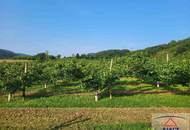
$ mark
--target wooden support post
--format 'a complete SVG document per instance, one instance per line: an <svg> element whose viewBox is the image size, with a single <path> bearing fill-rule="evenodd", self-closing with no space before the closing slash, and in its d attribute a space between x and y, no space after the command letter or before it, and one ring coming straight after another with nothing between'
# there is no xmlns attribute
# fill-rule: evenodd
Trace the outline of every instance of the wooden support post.
<svg viewBox="0 0 190 130"><path fill-rule="evenodd" d="M110 66L110 73L112 71L113 59L111 59Z"/></svg>
<svg viewBox="0 0 190 130"><path fill-rule="evenodd" d="M167 52L166 58L168 64L169 61L169 54Z"/></svg>
<svg viewBox="0 0 190 130"><path fill-rule="evenodd" d="M96 91L95 96L95 101L97 102L99 99L98 95L98 91Z"/></svg>
<svg viewBox="0 0 190 130"><path fill-rule="evenodd" d="M112 98L112 94L111 87L109 91L110 97L111 100Z"/></svg>
<svg viewBox="0 0 190 130"><path fill-rule="evenodd" d="M11 98L11 93L9 93L8 96L8 102L10 102Z"/></svg>
<svg viewBox="0 0 190 130"><path fill-rule="evenodd" d="M158 89L160 86L160 84L157 80L157 84L156 82Z"/></svg>
<svg viewBox="0 0 190 130"><path fill-rule="evenodd" d="M25 86L23 86L22 91L22 95L25 101L26 92L26 90ZM24 73L27 74L27 63L25 63L24 68Z"/></svg>
<svg viewBox="0 0 190 130"><path fill-rule="evenodd" d="M113 59L111 59L110 66L110 73L112 71L113 61ZM112 94L111 87L110 85L109 90L110 99L112 99Z"/></svg>
<svg viewBox="0 0 190 130"><path fill-rule="evenodd" d="M25 63L24 72L26 75L27 71L27 63Z"/></svg>
<svg viewBox="0 0 190 130"><path fill-rule="evenodd" d="M45 88L47 88L47 84L45 82L44 87Z"/></svg>

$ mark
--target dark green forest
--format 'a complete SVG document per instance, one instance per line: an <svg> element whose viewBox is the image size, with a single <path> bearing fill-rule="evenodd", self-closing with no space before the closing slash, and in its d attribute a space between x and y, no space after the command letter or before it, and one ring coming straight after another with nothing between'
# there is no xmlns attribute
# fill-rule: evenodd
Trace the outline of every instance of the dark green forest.
<svg viewBox="0 0 190 130"><path fill-rule="evenodd" d="M77 52L74 56L78 58L94 59L99 58L108 58L128 56L136 54L139 54L160 60L165 60L167 53L170 59L180 58L184 59L185 58L190 58L190 38L185 38L187 39L179 40L178 41L172 40L171 42L164 44L160 44L156 46L150 47L140 50L131 51L127 49L114 49L106 50L94 53L82 54L78 54ZM8 50L2 49L0 49L0 59L44 59L45 55L45 53L40 53L33 56L25 55L27 54L16 53ZM59 58L62 56L60 55L55 56L51 55L50 55L50 58L53 59Z"/></svg>

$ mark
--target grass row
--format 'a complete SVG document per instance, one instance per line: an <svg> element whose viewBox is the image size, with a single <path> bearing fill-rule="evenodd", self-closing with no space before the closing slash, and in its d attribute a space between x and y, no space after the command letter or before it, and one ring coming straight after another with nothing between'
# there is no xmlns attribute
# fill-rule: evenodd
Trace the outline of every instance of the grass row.
<svg viewBox="0 0 190 130"><path fill-rule="evenodd" d="M92 95L71 95L67 94L65 95L53 96L45 97L27 98L24 100L20 97L15 97L12 101L8 103L6 100L6 97L1 97L0 103L0 107L58 107L62 108L69 107L89 107L93 108L98 107L146 107L190 107L190 99L189 101L190 96L188 95L165 94L141 94L125 96L119 96L117 95L113 96L113 99L109 99L108 97L103 97L97 102L94 101L94 96Z"/></svg>
<svg viewBox="0 0 190 130"><path fill-rule="evenodd" d="M45 89L43 85L36 85L32 87L27 89L27 96L25 100L18 94L14 97L13 97L11 102L7 102L7 95L0 96L0 108L9 107L13 108L15 107L19 108L24 107L38 107L36 108L42 107L46 108L47 107L58 107L62 108L71 107L88 107L92 108L99 107L121 107L119 108L128 107L190 107L190 99L189 101L190 95L188 94L174 94L166 93L158 94L160 93L148 94L143 94L144 91L153 91L160 92L165 90L167 91L172 90L181 91L179 92L187 91L190 87L180 86L176 86L162 87L158 88L153 85L140 83L135 79L123 78L116 82L118 83L112 87L113 91L118 91L116 90L125 91L140 91L140 93L132 94L117 94L113 95L113 99L109 99L109 96L103 95L97 103L94 100L93 92L89 92L80 87L77 83L72 83L62 86L49 86Z"/></svg>

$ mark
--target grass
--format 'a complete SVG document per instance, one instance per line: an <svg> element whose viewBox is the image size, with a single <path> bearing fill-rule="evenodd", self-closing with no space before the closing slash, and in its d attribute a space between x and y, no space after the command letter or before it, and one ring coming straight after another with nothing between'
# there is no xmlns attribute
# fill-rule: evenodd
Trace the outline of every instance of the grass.
<svg viewBox="0 0 190 130"><path fill-rule="evenodd" d="M131 78L128 82L126 78L123 78L119 81L116 82L119 84L121 82L126 84L121 85L121 86L117 84L113 86L113 92L117 90L123 91L127 90L128 91L139 91L141 92L130 94L113 94L113 99L110 100L108 95L103 95L98 102L94 101L94 92L89 92L83 89L76 83L70 83L65 85L55 86L49 85L46 90L43 85L36 85L32 87L27 89L27 96L24 101L19 93L15 94L11 102L7 102L7 95L0 96L0 107L3 108L19 108L28 107L26 108L32 107L37 108L44 107L42 108L52 107L57 108L57 107L61 108L82 107L94 108L99 107L123 108L126 107L186 107L190 107L190 102L189 98L190 98L189 94L173 93L165 93L143 94L144 91L149 91L160 92L173 90L180 91L186 91L190 88L182 86L177 86L162 87L158 88L152 85L148 84L139 83L138 85L124 85L133 82L137 79Z"/></svg>
<svg viewBox="0 0 190 130"><path fill-rule="evenodd" d="M150 128L151 118L152 113L175 113L181 112L186 113L190 113L190 105L189 94L175 93L165 93L143 94L144 91L154 91L158 92L169 91L177 91L181 92L190 90L189 88L184 86L167 86L158 88L153 85L142 83L136 79L132 78L128 79L127 78L123 78L117 82L113 87L113 91L140 91L140 93L128 94L113 94L113 98L111 99L106 95L102 95L99 101L97 102L94 101L94 93L83 89L76 83L71 83L63 85L56 86L50 85L46 89L41 85L35 85L30 88L27 88L27 96L24 101L20 92L14 94L11 102L7 103L7 96L5 95L0 96L0 129L18 129L22 130L33 129L49 129L54 130L58 129L79 130L127 130L147 130Z"/></svg>
<svg viewBox="0 0 190 130"><path fill-rule="evenodd" d="M94 96L90 95L78 95L66 94L64 95L55 96L39 97L30 97L25 99L25 101L20 97L15 97L12 99L14 100L9 103L6 101L6 97L1 97L0 106L1 107L10 107L15 108L15 107L19 108L24 107L58 107L62 108L71 107L88 107L92 108L101 107L121 107L119 108L128 107L190 107L190 99L189 101L190 96L188 95L165 94L141 94L126 96L114 96L111 100L107 97L102 98L102 99L97 102L94 101Z"/></svg>
<svg viewBox="0 0 190 130"><path fill-rule="evenodd" d="M116 85L112 87L112 90L130 90L128 91L135 90L158 90L161 88L156 88L155 86L147 84L141 84L137 85L133 86L135 85Z"/></svg>
<svg viewBox="0 0 190 130"><path fill-rule="evenodd" d="M186 86L178 85L174 85L159 87L159 88L153 85L148 84L144 83L139 84L134 86L135 85L117 85L113 86L112 90L117 91L117 90L130 91L143 91L141 92L146 91L159 92L163 91L178 92L180 93L181 91L181 93L186 92L190 90L190 87Z"/></svg>
<svg viewBox="0 0 190 130"><path fill-rule="evenodd" d="M114 90L120 90L135 91L137 90L142 91L164 91L162 90L169 91L175 91L182 92L190 90L190 87L188 86L177 85L163 86L159 87L159 88L152 84L147 83L143 83L143 82L135 78L128 78L124 77L124 78L119 79L121 80L116 81L115 85L111 88Z"/></svg>

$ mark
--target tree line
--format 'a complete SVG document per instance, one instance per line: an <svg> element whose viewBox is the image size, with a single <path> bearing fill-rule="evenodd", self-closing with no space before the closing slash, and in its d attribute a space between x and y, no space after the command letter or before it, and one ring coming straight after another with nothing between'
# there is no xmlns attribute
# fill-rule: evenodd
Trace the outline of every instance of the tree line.
<svg viewBox="0 0 190 130"><path fill-rule="evenodd" d="M21 91L24 99L26 95L26 88L30 87L34 84L43 84L45 89L49 84L55 85L59 82L68 82L77 81L80 85L82 87L89 90L95 91L95 99L98 100L98 96L100 92L105 90L109 92L111 99L111 87L115 81L121 77L135 77L142 80L143 82L156 83L157 87L162 83L169 85L178 84L189 85L190 81L190 60L174 60L167 62L161 62L139 54L135 54L127 57L121 57L109 59L96 59L92 60L88 59L68 58L53 60L35 60L30 62L24 63L4 63L0 64L0 86L1 92L8 95L8 101L12 100L11 99L11 95L17 91Z"/></svg>

